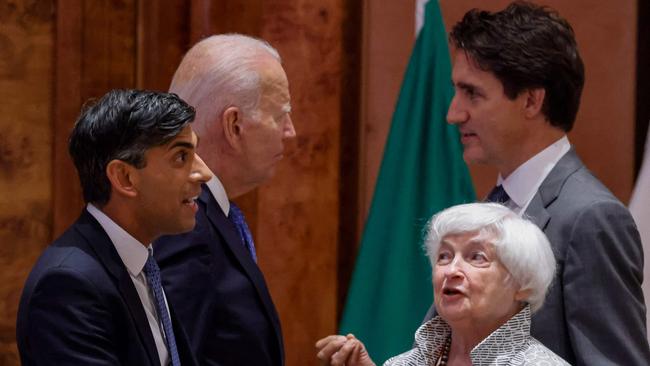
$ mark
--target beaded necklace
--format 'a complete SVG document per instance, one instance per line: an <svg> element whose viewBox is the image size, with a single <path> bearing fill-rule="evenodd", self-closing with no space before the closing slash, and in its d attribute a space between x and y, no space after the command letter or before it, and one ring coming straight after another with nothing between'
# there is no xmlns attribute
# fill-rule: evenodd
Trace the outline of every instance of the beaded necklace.
<svg viewBox="0 0 650 366"><path fill-rule="evenodd" d="M436 366L446 366L449 356L451 341L451 336L450 334L447 338L443 347L443 350L436 364Z"/></svg>

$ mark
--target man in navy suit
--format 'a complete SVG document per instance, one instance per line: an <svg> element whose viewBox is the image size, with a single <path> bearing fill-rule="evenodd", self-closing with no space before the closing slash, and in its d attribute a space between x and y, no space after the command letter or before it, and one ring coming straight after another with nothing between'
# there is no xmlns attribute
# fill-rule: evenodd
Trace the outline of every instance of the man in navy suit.
<svg viewBox="0 0 650 366"><path fill-rule="evenodd" d="M269 179L283 156L283 140L296 137L290 114L290 98L287 79L278 54L268 43L244 35L230 34L209 37L195 45L186 55L175 73L170 89L195 106L197 113L195 128L202 141L198 152L215 175L203 188L198 202L197 225L192 233L162 238L155 244L157 258L162 269L168 297L186 328L190 341L201 365L284 365L284 352L280 322L262 273L257 265L253 240L241 213L231 200L250 191Z"/></svg>
<svg viewBox="0 0 650 366"><path fill-rule="evenodd" d="M129 90L116 90L110 92L83 112L74 126L69 142L69 150L78 172L87 205L76 222L47 248L34 266L26 282L20 303L17 322L17 342L22 365L195 365L196 361L172 307L166 305L164 292L160 285L160 273L151 253L151 242L162 234L187 232L194 227L200 185L211 177L209 170L195 154L197 138L190 126L195 114L193 109L174 94Z"/></svg>

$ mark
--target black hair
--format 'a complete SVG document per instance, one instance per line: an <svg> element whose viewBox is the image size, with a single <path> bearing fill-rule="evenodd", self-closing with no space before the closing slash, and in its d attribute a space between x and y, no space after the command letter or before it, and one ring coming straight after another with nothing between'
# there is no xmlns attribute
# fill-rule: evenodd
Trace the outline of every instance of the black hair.
<svg viewBox="0 0 650 366"><path fill-rule="evenodd" d="M567 21L559 16L557 12L549 8L522 1L516 1L500 12L480 11L476 9L470 10L453 28L449 35L450 41L454 47L463 51L483 70L493 73L503 85L505 95L512 100L526 89L545 88L545 96L542 111L552 125L567 132L572 129L579 106L584 82L584 66L578 51L573 29Z"/></svg>
<svg viewBox="0 0 650 366"><path fill-rule="evenodd" d="M95 103L91 103L85 107L76 122L69 138L69 151L78 173L85 201L95 204L101 207L109 201L111 193L111 185L106 175L106 168L109 162L115 159L121 160L139 169L146 166L145 153L150 148L166 144L179 134L186 126L194 120L195 114L194 108L187 104L175 94L140 90L111 90Z"/></svg>

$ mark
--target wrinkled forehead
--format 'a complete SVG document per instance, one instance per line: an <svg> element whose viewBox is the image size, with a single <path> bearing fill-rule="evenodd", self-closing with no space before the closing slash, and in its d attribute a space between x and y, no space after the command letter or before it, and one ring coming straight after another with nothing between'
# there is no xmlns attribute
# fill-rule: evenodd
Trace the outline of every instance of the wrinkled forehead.
<svg viewBox="0 0 650 366"><path fill-rule="evenodd" d="M281 64L276 60L267 58L266 60L261 61L258 67L260 78L260 82L263 89L269 89L284 92L288 95L288 78Z"/></svg>
<svg viewBox="0 0 650 366"><path fill-rule="evenodd" d="M262 105L270 103L284 110L290 110L290 95L287 77L281 65L276 61L264 64L260 68L260 83L262 94Z"/></svg>
<svg viewBox="0 0 650 366"><path fill-rule="evenodd" d="M439 248L443 246L453 246L458 249L469 247L486 247L495 248L495 242L496 236L491 231L484 229L464 232L456 232L448 233L441 238Z"/></svg>

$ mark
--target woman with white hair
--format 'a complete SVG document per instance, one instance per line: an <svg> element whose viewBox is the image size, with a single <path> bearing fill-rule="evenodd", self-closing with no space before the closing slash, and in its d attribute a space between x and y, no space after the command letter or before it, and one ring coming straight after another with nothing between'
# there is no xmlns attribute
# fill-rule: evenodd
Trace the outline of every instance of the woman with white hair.
<svg viewBox="0 0 650 366"><path fill-rule="evenodd" d="M451 207L434 216L430 222L426 242L426 250L433 268L434 302L438 316L425 323L416 331L414 349L385 361L384 365L442 366L471 365L546 365L551 366L569 364L530 336L531 313L540 308L552 280L556 264L549 242L540 229L531 222L522 218L504 206L490 203L473 203ZM353 336L332 335L317 341L318 355L322 365L374 366L362 343Z"/></svg>

